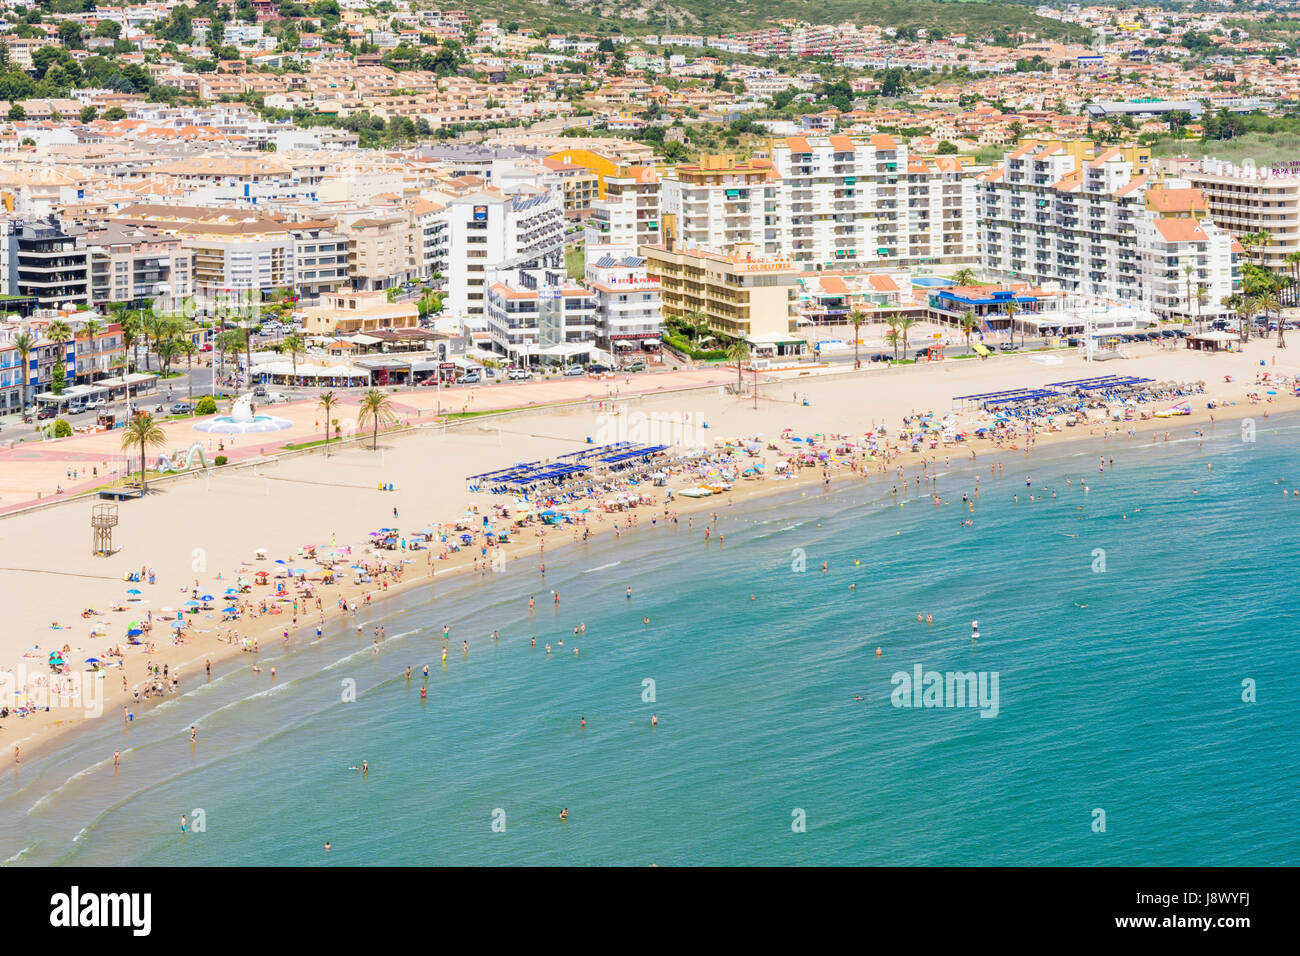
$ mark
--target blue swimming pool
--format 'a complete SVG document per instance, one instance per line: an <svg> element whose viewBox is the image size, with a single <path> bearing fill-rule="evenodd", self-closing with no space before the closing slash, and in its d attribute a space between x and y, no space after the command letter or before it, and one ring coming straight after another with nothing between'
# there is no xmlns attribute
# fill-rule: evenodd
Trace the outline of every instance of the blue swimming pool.
<svg viewBox="0 0 1300 956"><path fill-rule="evenodd" d="M935 287L954 286L955 284L952 280L938 276L925 276L921 277L912 277L912 285L926 287Z"/></svg>

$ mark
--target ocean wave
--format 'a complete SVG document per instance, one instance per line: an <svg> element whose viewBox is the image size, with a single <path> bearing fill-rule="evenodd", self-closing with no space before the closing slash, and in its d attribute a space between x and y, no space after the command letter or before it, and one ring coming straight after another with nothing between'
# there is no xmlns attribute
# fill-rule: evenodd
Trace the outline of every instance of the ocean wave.
<svg viewBox="0 0 1300 956"><path fill-rule="evenodd" d="M611 568L616 567L622 564L621 560L588 569L581 572L582 574L586 574Z"/></svg>

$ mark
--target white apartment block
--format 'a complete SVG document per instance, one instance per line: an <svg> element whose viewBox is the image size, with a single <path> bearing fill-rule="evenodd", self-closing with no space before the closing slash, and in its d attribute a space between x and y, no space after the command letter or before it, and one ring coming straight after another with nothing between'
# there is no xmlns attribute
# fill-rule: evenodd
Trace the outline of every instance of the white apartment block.
<svg viewBox="0 0 1300 956"><path fill-rule="evenodd" d="M562 268L564 256L564 215L562 199L548 190L522 184L509 192L489 188L450 200L446 207L448 255L446 309L454 316L465 318L482 318L484 314L487 277L501 269Z"/></svg>
<svg viewBox="0 0 1300 956"><path fill-rule="evenodd" d="M592 201L590 217L585 221L584 241L589 249L600 248L600 253L618 257L635 255L641 246L662 242L661 205L662 182L652 166L626 166L604 177L605 198Z"/></svg>
<svg viewBox="0 0 1300 956"><path fill-rule="evenodd" d="M1113 301L1128 301L1170 318L1197 315L1197 286L1206 285L1210 311L1219 311L1218 300L1232 292L1235 265L1230 237L1207 219L1205 200L1186 180L1152 181L1149 148L1113 147L1097 152L1088 141L1059 142L1032 140L1007 153L1003 164L978 176L978 208L981 221L981 266L989 272L1014 280ZM1167 273L1176 269L1182 289L1173 289ZM1190 279L1183 271L1184 264L1194 267Z"/></svg>
<svg viewBox="0 0 1300 956"><path fill-rule="evenodd" d="M662 307L661 286L658 279L647 274L646 259L631 254L620 258L605 254L594 260L589 254L585 268L585 283L595 296L596 333L599 346L612 353L644 350L647 346L658 347L662 331Z"/></svg>
<svg viewBox="0 0 1300 956"><path fill-rule="evenodd" d="M1210 221L1199 222L1190 218L1160 218L1144 217L1138 222L1137 235L1140 263L1140 278L1146 302L1157 314L1167 317L1203 318L1223 313L1222 300L1234 293L1236 282L1233 237Z"/></svg>
<svg viewBox="0 0 1300 956"><path fill-rule="evenodd" d="M1247 161L1241 168L1219 160L1203 158L1197 166L1180 172L1194 186L1202 191L1215 222L1239 237L1253 233L1267 232L1270 237L1269 243L1250 251L1249 258L1278 273L1291 274L1292 267L1285 257L1300 251L1300 163L1293 162L1274 166L1256 167Z"/></svg>
<svg viewBox="0 0 1300 956"><path fill-rule="evenodd" d="M565 364L588 359L595 347L596 327L595 299L591 291L570 279L562 266L555 268L494 269L485 294L485 319L493 351L520 365L533 367Z"/></svg>
<svg viewBox="0 0 1300 956"><path fill-rule="evenodd" d="M699 164L677 166L675 178L664 183L664 211L675 214L677 238L685 245L719 248L750 242L764 255L787 255L804 271L861 267L882 268L916 267L973 263L978 255L974 182L957 158L910 156L906 146L884 133L870 136L820 136L790 137L773 141L770 160L739 161L729 157L704 157Z"/></svg>
<svg viewBox="0 0 1300 956"><path fill-rule="evenodd" d="M861 267L886 268L973 263L978 255L974 182L956 156L923 157L910 155L906 145L887 134L878 134L865 137L836 135L786 138L773 142L772 161L780 180L779 250L791 256L800 268L811 271L829 268Z"/></svg>

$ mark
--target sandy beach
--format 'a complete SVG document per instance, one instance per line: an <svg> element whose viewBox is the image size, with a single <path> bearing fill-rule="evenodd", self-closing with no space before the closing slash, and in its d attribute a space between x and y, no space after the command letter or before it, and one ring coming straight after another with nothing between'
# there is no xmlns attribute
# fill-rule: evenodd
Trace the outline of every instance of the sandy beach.
<svg viewBox="0 0 1300 956"><path fill-rule="evenodd" d="M1023 355L846 372L769 373L756 402L720 388L736 381L735 369L696 370L672 383L691 390L667 392L650 376L621 385L618 401L567 392L588 383L550 383L493 388L476 395L477 412L556 400L576 403L438 426L434 394L395 395L403 421L420 426L381 434L377 451L364 441L273 457L288 442L310 440L316 408L310 401L275 409L296 427L231 455L241 464L158 483L144 500L123 502L112 557L92 557L89 515L94 498L65 495L57 503L0 517L0 582L11 620L0 640L0 669L49 675L44 659L67 643L74 672L115 644L126 649L125 666L106 671L101 715L89 716L83 707L53 707L46 713L3 719L0 737L8 761L17 745L25 762L89 720L121 720L132 689L147 681L146 665L165 665L181 675L180 693L202 681L205 659L216 669L244 667L250 681L269 681L238 644L221 643L219 611L197 614L186 643L174 646L157 617L189 600L196 581L201 592L221 596L237 577L295 559L304 547L350 546L359 555L376 528L395 525L404 532L460 518L472 505L487 514L500 497L468 490L465 477L520 461L541 461L597 443L627 440L672 444L689 420L694 438L731 439L761 434L774 441L781 432L858 436L883 424L896 431L904 416L929 410L943 416L953 409L953 396L1108 374L1143 376L1160 381L1205 382L1205 392L1192 397L1190 416L1078 427L1036 435L1036 445L1094 438L1118 449L1130 431L1184 434L1250 416L1263 429L1263 416L1300 408L1288 389L1251 404L1257 373L1300 374L1300 359L1257 339L1238 354L1212 355L1144 346L1129 360L1089 365L1073 353L1058 353L1061 365L1042 365ZM317 587L329 623L338 625L337 600L376 600L414 588L434 588L451 573L536 575L538 604L550 595L539 574L538 527L525 528L504 550L504 568L474 571L478 548L428 562L428 552L380 552L383 561L411 557L398 580ZM0 453L0 504L11 508L65 469L64 459L23 457L22 446ZM821 468L807 468L790 480L773 480L771 467L765 480L738 482L729 494L693 501L677 498L669 508L683 515L802 485L815 490L824 480ZM916 475L922 458L968 460L971 453L1016 469L1025 449L975 442L903 455L890 465ZM295 629L289 612L234 621L239 637L278 643L287 627L293 640L310 640L319 616L305 606ZM70 438L38 450L45 455L116 454L117 434ZM125 643L126 624L153 612L154 654ZM875 467L863 473L834 466L830 481L880 481ZM544 530L547 551L573 541L575 529L563 526ZM662 519L664 488L654 488L655 503L639 508L638 520ZM587 518L591 533L607 533L616 518L596 510ZM167 428L177 447L197 435L182 421ZM126 574L152 568L156 583L127 584ZM105 636L89 635L95 622L106 622ZM245 598L259 599L270 589L256 587ZM140 589L139 601L127 601L130 588ZM356 418L346 406L339 417Z"/></svg>

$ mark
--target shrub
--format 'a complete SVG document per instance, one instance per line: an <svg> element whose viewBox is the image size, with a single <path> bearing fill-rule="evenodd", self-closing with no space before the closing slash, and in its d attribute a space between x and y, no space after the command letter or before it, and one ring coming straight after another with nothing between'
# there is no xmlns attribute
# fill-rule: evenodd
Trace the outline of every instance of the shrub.
<svg viewBox="0 0 1300 956"><path fill-rule="evenodd" d="M55 438L71 437L73 433L72 427L68 421L64 419L57 419L54 424L53 433Z"/></svg>
<svg viewBox="0 0 1300 956"><path fill-rule="evenodd" d="M227 456L223 455L217 455L214 460L214 465L221 466L227 464L228 460Z"/></svg>
<svg viewBox="0 0 1300 956"><path fill-rule="evenodd" d="M201 416L215 414L217 410L216 402L211 395L201 397L195 406L194 410L195 414Z"/></svg>

